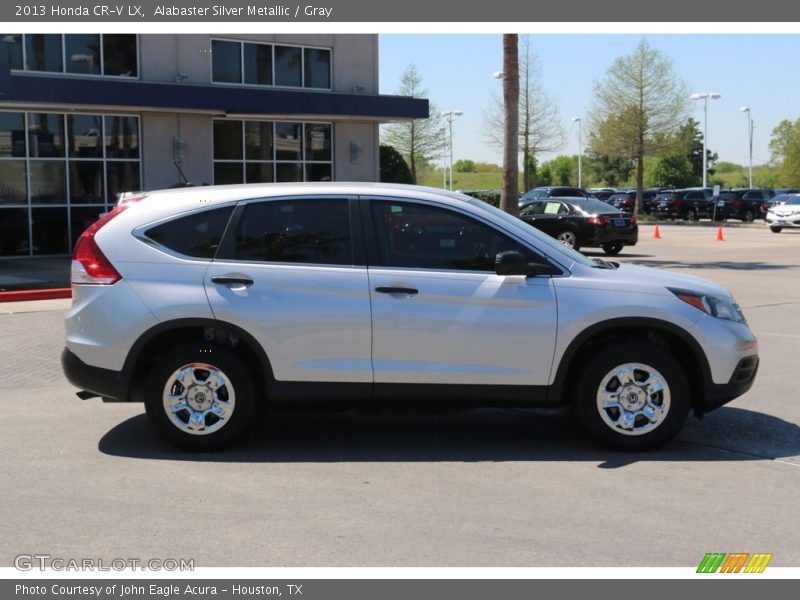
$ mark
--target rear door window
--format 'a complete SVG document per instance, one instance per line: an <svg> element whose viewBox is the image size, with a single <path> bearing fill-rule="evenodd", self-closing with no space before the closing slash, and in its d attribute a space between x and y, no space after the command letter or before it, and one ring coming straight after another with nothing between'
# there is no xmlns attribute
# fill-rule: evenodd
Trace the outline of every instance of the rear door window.
<svg viewBox="0 0 800 600"><path fill-rule="evenodd" d="M344 198L315 198L262 201L248 204L237 226L235 238L235 255L235 260L333 265L354 265L348 200Z"/></svg>

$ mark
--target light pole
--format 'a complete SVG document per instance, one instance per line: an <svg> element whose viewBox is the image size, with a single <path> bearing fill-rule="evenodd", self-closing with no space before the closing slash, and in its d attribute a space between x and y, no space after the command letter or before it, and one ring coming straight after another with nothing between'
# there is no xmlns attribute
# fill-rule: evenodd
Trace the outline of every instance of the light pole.
<svg viewBox="0 0 800 600"><path fill-rule="evenodd" d="M690 95L693 100L704 100L704 122L703 145L703 182L702 184L704 188L708 187L707 184L707 133L708 111L708 99L719 99L722 94L710 92L704 92L700 93L694 93Z"/></svg>
<svg viewBox="0 0 800 600"><path fill-rule="evenodd" d="M442 141L442 155L443 177L443 189L447 190L447 137L446 130L442 128L438 130L438 134Z"/></svg>
<svg viewBox="0 0 800 600"><path fill-rule="evenodd" d="M741 112L747 113L748 123L748 132L749 154L749 163L748 167L749 175L749 188L753 188L752 164L753 144L753 123L751 115L751 111L749 107L744 106L740 108Z"/></svg>
<svg viewBox="0 0 800 600"><path fill-rule="evenodd" d="M446 111L441 113L441 116L447 120L449 127L449 150L450 154L449 169L449 176L450 180L448 189L453 190L453 123L454 119L462 115L463 111Z"/></svg>
<svg viewBox="0 0 800 600"><path fill-rule="evenodd" d="M579 148L578 159L578 187L581 188L582 186L582 122L580 117L573 117L572 122L578 124L578 144Z"/></svg>

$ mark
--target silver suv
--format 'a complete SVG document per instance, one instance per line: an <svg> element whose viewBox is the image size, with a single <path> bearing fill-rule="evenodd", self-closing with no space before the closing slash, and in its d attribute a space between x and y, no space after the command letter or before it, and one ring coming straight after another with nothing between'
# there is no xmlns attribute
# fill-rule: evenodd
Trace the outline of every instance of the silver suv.
<svg viewBox="0 0 800 600"><path fill-rule="evenodd" d="M652 448L676 436L690 410L702 415L750 389L758 367L757 342L730 293L708 280L584 257L517 219L478 200L434 189L396 185L328 183L221 186L160 191L128 199L79 236L72 264L73 304L66 317L66 346L62 358L64 372L83 397L100 396L109 401L142 401L153 426L171 443L190 450L215 450L242 436L261 402L274 406L396 406L416 403L528 407L569 406L591 435L603 443L627 449Z"/></svg>

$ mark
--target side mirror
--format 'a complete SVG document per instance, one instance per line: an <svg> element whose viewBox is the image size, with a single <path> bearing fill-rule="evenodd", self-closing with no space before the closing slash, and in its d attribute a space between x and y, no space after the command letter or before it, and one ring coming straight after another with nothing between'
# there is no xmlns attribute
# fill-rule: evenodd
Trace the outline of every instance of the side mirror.
<svg viewBox="0 0 800 600"><path fill-rule="evenodd" d="M495 263L495 270L498 275L505 276L520 275L525 276L550 275L554 272L552 268L549 264L543 263L528 263L519 251L506 251L497 253Z"/></svg>

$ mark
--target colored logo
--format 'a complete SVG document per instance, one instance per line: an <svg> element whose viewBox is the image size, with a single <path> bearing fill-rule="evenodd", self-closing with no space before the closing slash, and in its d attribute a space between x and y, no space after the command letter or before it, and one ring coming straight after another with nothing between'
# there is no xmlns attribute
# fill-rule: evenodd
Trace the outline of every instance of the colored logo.
<svg viewBox="0 0 800 600"><path fill-rule="evenodd" d="M706 553L699 565L696 572L701 573L763 573L766 568L773 557L773 553Z"/></svg>

